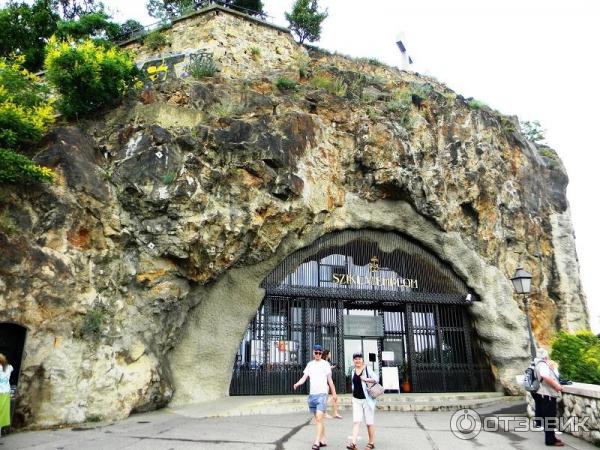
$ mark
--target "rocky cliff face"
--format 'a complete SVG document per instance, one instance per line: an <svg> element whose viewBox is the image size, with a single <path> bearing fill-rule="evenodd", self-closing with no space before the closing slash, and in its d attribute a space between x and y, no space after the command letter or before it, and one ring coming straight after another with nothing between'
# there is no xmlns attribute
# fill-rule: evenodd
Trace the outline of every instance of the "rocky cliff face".
<svg viewBox="0 0 600 450"><path fill-rule="evenodd" d="M247 323L261 302L260 280L288 254L331 230L366 228L400 231L419 241L448 265L482 298L470 311L501 388L515 393L514 375L520 372L528 354L523 312L508 279L519 263L533 273L532 317L535 334L544 343L555 330L586 328L588 323L565 192L568 177L555 152L540 151L520 134L517 119L504 117L486 107L469 107L469 102L436 81L365 62L296 48L300 57L261 69L260 59L249 76L241 78L233 71L199 81L181 77L158 83L95 119L54 128L35 160L56 169L58 180L54 186L1 187L0 205L6 226L0 227L0 320L14 321L29 327L18 414L24 423L39 425L80 422L95 417L117 418L176 402L182 403L226 395L234 355ZM278 80L284 75L297 84L286 90ZM199 378L200 361L207 377Z"/></svg>

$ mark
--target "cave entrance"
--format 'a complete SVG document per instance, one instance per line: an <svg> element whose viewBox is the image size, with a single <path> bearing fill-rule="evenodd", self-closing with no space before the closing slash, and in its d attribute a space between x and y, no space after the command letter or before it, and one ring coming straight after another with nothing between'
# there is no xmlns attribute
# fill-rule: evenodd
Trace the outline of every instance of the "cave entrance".
<svg viewBox="0 0 600 450"><path fill-rule="evenodd" d="M331 360L336 366L332 374L339 393L350 392L349 376L352 366L352 353L360 349L370 367L378 371L385 387L397 391L405 380L411 392L439 392L490 391L494 389L494 380L485 354L481 349L469 315L469 306L479 299L449 267L420 245L397 233L363 230L331 233L287 257L261 284L267 294L247 329L236 356L229 395L294 394L292 384L301 377L304 367L312 357L312 347L316 342L331 351Z"/></svg>
<svg viewBox="0 0 600 450"><path fill-rule="evenodd" d="M12 322L0 322L0 352L6 356L13 369L10 379L11 391L11 423L14 412L19 379L20 375L22 362L24 355L24 351L27 334L27 328L19 324Z"/></svg>

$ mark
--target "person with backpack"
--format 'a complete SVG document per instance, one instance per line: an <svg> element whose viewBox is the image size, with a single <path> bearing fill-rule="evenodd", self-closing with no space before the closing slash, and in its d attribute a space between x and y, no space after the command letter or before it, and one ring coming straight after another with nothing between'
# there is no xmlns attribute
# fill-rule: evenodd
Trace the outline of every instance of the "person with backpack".
<svg viewBox="0 0 600 450"><path fill-rule="evenodd" d="M564 446L564 443L556 437L555 433L556 429L554 424L548 423L549 418L555 419L557 414L557 398L562 390L561 385L555 371L550 367L548 351L542 347L537 350L537 357L535 361L535 376L539 383L539 387L535 393L537 395L536 410L536 417L540 417L543 421L544 432L545 436L545 444L548 446ZM536 398L534 395L534 402Z"/></svg>

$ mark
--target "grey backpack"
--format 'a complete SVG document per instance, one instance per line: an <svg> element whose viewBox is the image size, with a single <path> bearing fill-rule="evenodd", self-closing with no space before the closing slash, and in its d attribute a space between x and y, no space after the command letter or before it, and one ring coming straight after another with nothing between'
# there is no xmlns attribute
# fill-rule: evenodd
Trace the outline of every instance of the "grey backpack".
<svg viewBox="0 0 600 450"><path fill-rule="evenodd" d="M533 393L538 391L540 387L540 381L537 377L535 369L536 365L535 361L532 361L529 367L525 370L524 375L523 386L525 390ZM539 363L544 361L538 361Z"/></svg>

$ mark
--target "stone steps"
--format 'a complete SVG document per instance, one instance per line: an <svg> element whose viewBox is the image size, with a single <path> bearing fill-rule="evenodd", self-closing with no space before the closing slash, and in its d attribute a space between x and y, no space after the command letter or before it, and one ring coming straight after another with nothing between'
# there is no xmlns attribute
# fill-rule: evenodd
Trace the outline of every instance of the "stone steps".
<svg viewBox="0 0 600 450"><path fill-rule="evenodd" d="M502 393L492 392L479 393L409 394L386 394L377 401L377 409L381 411L416 412L451 411L470 408L475 409L484 407L501 402L516 402L524 400L521 396L506 396ZM281 414L307 411L306 396L266 396L244 397L229 397L243 403L243 408L228 408L215 414L210 415L214 417L262 414ZM352 410L351 397L350 393L338 396L338 409L346 415ZM330 399L329 404L330 413L332 408Z"/></svg>
<svg viewBox="0 0 600 450"><path fill-rule="evenodd" d="M474 393L409 393L405 394L387 393L378 399L378 403L382 404L393 403L437 402L482 400L486 399L497 400L504 398L504 394L499 392L476 392ZM305 404L307 395L296 395L292 396L284 395L274 396L235 397L267 403L288 404L298 403ZM338 405L348 404L352 403L352 394L342 394L338 396Z"/></svg>

